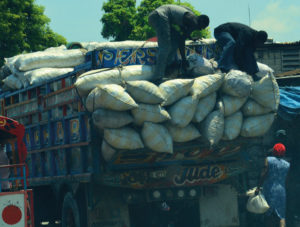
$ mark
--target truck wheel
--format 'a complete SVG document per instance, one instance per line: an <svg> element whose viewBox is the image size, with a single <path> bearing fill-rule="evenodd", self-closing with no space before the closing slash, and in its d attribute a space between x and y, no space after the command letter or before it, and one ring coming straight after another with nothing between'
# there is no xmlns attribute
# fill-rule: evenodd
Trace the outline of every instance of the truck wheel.
<svg viewBox="0 0 300 227"><path fill-rule="evenodd" d="M80 215L77 203L70 192L67 192L64 198L62 210L62 227L80 227Z"/></svg>

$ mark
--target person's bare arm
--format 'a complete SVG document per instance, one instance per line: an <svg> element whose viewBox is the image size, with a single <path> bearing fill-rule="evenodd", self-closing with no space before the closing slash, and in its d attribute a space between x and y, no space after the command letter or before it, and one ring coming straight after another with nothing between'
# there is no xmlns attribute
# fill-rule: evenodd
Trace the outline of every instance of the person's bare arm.
<svg viewBox="0 0 300 227"><path fill-rule="evenodd" d="M260 179L259 180L256 191L256 195L258 193L265 180L268 173L268 168L269 170L268 166L268 162L266 157L263 169L261 173Z"/></svg>

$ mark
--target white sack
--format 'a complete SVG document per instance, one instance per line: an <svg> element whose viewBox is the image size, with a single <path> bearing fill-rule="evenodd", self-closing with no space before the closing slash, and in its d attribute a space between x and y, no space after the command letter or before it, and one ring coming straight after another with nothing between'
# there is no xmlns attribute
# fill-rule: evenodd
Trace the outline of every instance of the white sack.
<svg viewBox="0 0 300 227"><path fill-rule="evenodd" d="M124 88L119 85L113 84L109 84L107 85L99 86L94 89L88 96L86 100L86 106L88 110L88 111L92 112L97 109L100 108L107 108L107 109L120 111L129 110L138 107L138 106L135 102L125 90Z"/></svg>
<svg viewBox="0 0 300 227"><path fill-rule="evenodd" d="M15 67L20 71L26 71L39 68L67 68L76 66L85 62L85 55L86 51L81 49L75 49L71 50L51 51L42 51L25 54L19 57L15 62Z"/></svg>
<svg viewBox="0 0 300 227"><path fill-rule="evenodd" d="M3 83L10 88L16 90L23 88L21 87L23 86L21 81L16 77L12 74L10 75L3 80Z"/></svg>
<svg viewBox="0 0 300 227"><path fill-rule="evenodd" d="M210 146L214 146L218 144L218 143L221 139L223 135L224 129L224 116L222 112L222 110L218 109L220 110L216 110L210 113L201 124L201 132L204 138L209 142Z"/></svg>
<svg viewBox="0 0 300 227"><path fill-rule="evenodd" d="M194 125L190 124L183 128L177 127L171 124L167 124L166 126L168 130L171 135L174 142L187 142L195 139L200 137L201 136L198 130Z"/></svg>
<svg viewBox="0 0 300 227"><path fill-rule="evenodd" d="M147 147L154 151L159 152L169 153L173 153L173 145L172 138L165 126L162 125L149 122L145 122L142 129L142 137Z"/></svg>
<svg viewBox="0 0 300 227"><path fill-rule="evenodd" d="M153 67L145 65L132 65L128 66L124 66L120 70L116 68L112 69L107 69L93 70L83 74L76 80L75 85L78 90L80 95L85 96L98 85L109 84L120 84L126 81L147 80L151 80L153 77Z"/></svg>
<svg viewBox="0 0 300 227"><path fill-rule="evenodd" d="M54 47L50 47L45 49L44 51L58 51L67 50L67 47L64 45L60 45L62 46Z"/></svg>
<svg viewBox="0 0 300 227"><path fill-rule="evenodd" d="M27 86L42 83L52 79L63 75L73 71L75 69L71 68L39 68L41 69L37 69L24 72L16 72L15 74L22 82L24 87L26 88Z"/></svg>
<svg viewBox="0 0 300 227"><path fill-rule="evenodd" d="M134 117L134 122L139 125L143 124L146 121L151 122L158 123L171 119L171 118L169 114L164 108L159 105L155 105L143 104L139 103L141 104L138 104L138 107L132 110L132 114Z"/></svg>
<svg viewBox="0 0 300 227"><path fill-rule="evenodd" d="M174 80L169 80L160 84L159 87L161 91L163 96L164 96L165 100L162 104L162 106L167 106L172 104L178 100L179 99L185 96L189 93L194 81L193 79L172 79Z"/></svg>
<svg viewBox="0 0 300 227"><path fill-rule="evenodd" d="M267 65L259 62L257 62L258 68L259 68L259 72L258 72L255 74L259 77L263 77L267 75L268 74L273 74L274 70Z"/></svg>
<svg viewBox="0 0 300 227"><path fill-rule="evenodd" d="M200 99L197 106L193 119L193 121L199 123L213 110L216 103L216 98L217 96L216 91L205 97Z"/></svg>
<svg viewBox="0 0 300 227"><path fill-rule="evenodd" d="M163 102L165 100L159 88L154 84L148 81L130 81L126 82L126 89L136 102L139 102L149 104L159 104Z"/></svg>
<svg viewBox="0 0 300 227"><path fill-rule="evenodd" d="M104 140L102 142L101 148L101 152L104 159L104 160L108 162L109 161L110 161L116 152L116 150L112 147Z"/></svg>
<svg viewBox="0 0 300 227"><path fill-rule="evenodd" d="M241 112L239 111L227 117L225 117L224 124L224 134L222 139L227 140L232 140L238 137L240 133L243 121L243 116Z"/></svg>
<svg viewBox="0 0 300 227"><path fill-rule="evenodd" d="M264 135L269 129L271 126L274 120L275 116L273 113L269 113L271 114L267 114L258 116L249 117L244 119L241 131L241 135L245 137L255 137Z"/></svg>
<svg viewBox="0 0 300 227"><path fill-rule="evenodd" d="M197 95L199 99L200 98L204 97L218 90L222 84L224 79L224 74L212 74L210 75L202 76L195 79L194 82L194 83L191 89L191 94L193 95Z"/></svg>
<svg viewBox="0 0 300 227"><path fill-rule="evenodd" d="M248 211L257 214L262 214L264 213L270 208L266 200L265 199L264 195L260 191L257 196L255 194L249 197L246 207Z"/></svg>
<svg viewBox="0 0 300 227"><path fill-rule="evenodd" d="M133 118L128 112L120 111L116 111L105 109L97 109L97 110L93 112L92 116L93 122L99 129L110 128L120 128L133 122Z"/></svg>
<svg viewBox="0 0 300 227"><path fill-rule="evenodd" d="M192 54L187 57L188 64L189 62L189 66L187 69L190 74L194 77L198 77L204 75L211 74L215 71L214 70L210 61L202 56L197 54Z"/></svg>
<svg viewBox="0 0 300 227"><path fill-rule="evenodd" d="M253 80L252 77L244 72L237 70L230 70L230 72L225 75L224 81L222 87L222 91L226 94L238 97L248 97L250 94L252 88L252 84Z"/></svg>
<svg viewBox="0 0 300 227"><path fill-rule="evenodd" d="M112 146L115 148L122 149L128 149L130 150L144 148L144 146L139 134L134 130L128 127L122 127L124 128L116 129L105 129L104 132L104 137L107 142Z"/></svg>
<svg viewBox="0 0 300 227"><path fill-rule="evenodd" d="M248 99L248 100L245 104L242 109L242 111L245 116L251 116L262 115L271 112L272 110L263 106L259 104L253 100L252 99Z"/></svg>
<svg viewBox="0 0 300 227"><path fill-rule="evenodd" d="M182 98L168 109L168 111L171 117L171 123L176 126L181 127L185 127L190 123L194 116L198 103L198 98L194 96L187 96Z"/></svg>
<svg viewBox="0 0 300 227"><path fill-rule="evenodd" d="M251 97L257 102L263 106L269 108L274 111L278 110L279 100L280 102L279 88L275 78L273 74L268 74L258 81L254 82Z"/></svg>
<svg viewBox="0 0 300 227"><path fill-rule="evenodd" d="M228 116L238 111L243 105L246 102L247 98L248 97L241 98L227 95L223 95L222 99L224 107L224 116Z"/></svg>

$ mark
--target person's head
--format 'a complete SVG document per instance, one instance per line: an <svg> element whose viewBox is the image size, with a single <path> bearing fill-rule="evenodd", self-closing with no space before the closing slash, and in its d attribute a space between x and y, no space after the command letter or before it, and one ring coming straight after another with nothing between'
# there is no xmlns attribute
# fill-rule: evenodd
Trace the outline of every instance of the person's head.
<svg viewBox="0 0 300 227"><path fill-rule="evenodd" d="M268 34L264 31L258 31L256 36L255 38L255 42L257 46L260 45L264 44L267 40L268 36Z"/></svg>
<svg viewBox="0 0 300 227"><path fill-rule="evenodd" d="M203 14L203 15L198 16L197 19L197 25L199 26L197 26L199 30L206 28L209 24L210 21L208 16Z"/></svg>
<svg viewBox="0 0 300 227"><path fill-rule="evenodd" d="M285 146L281 143L278 143L274 145L272 150L272 154L276 157L283 157L285 154L286 150Z"/></svg>

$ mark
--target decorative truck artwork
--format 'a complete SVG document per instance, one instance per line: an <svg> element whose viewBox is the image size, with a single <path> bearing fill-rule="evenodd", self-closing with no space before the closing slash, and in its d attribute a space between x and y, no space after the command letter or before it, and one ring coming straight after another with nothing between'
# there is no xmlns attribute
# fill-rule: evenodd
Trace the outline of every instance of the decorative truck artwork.
<svg viewBox="0 0 300 227"><path fill-rule="evenodd" d="M118 186L136 188L134 189L151 188L173 187L180 186L178 187L186 186L207 185L212 184L223 180L227 178L235 175L240 173L245 169L242 165L235 162L229 162L231 163L217 164L211 164L195 166L187 166L189 167L182 166L168 167L168 168L155 171L128 171L124 172L119 175L113 175L107 176L102 179L104 183L114 186Z"/></svg>

